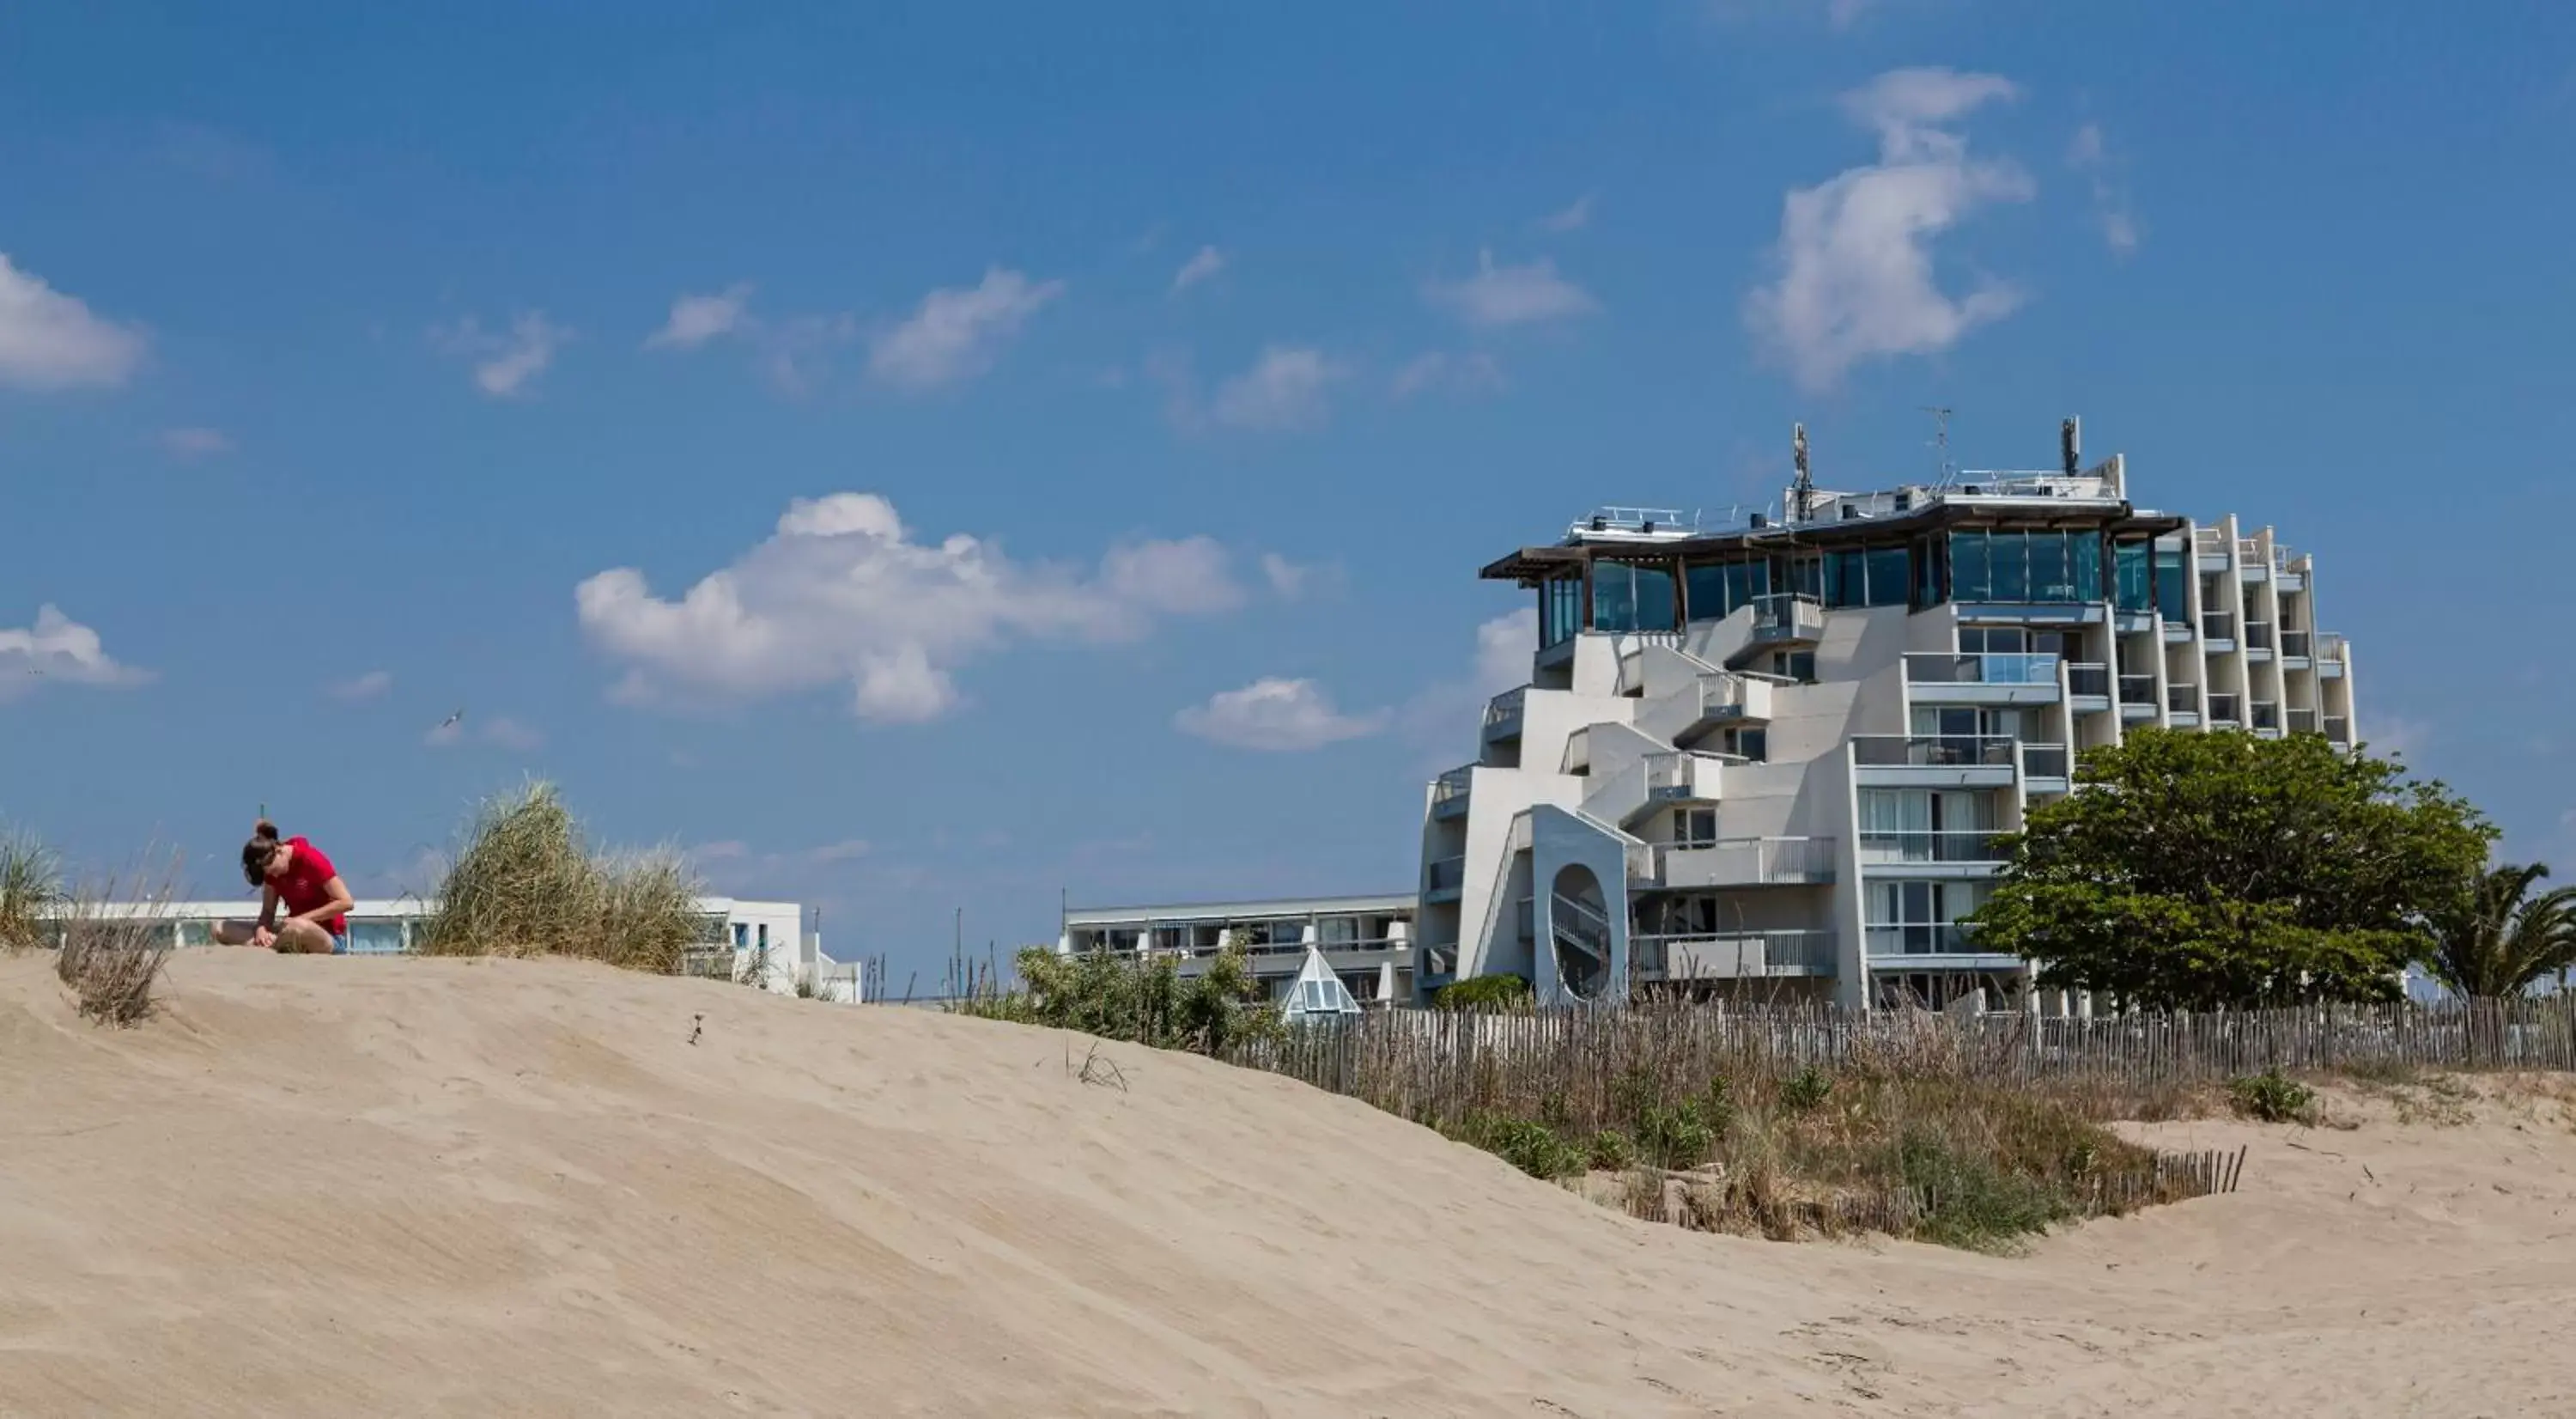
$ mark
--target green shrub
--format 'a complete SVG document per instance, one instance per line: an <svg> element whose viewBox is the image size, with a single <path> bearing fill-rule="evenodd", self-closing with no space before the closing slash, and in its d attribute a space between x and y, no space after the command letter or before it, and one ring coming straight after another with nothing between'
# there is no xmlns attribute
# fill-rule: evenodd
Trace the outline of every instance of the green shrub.
<svg viewBox="0 0 2576 1419"><path fill-rule="evenodd" d="M2237 1113L2260 1121L2310 1123L2314 1119L2315 1095L2312 1089L2283 1075L2276 1068L2257 1075L2243 1076L2230 1081L2228 1088L2230 1103Z"/></svg>
<svg viewBox="0 0 2576 1419"><path fill-rule="evenodd" d="M1623 1171L1633 1167L1636 1161L1636 1147L1627 1135L1613 1129L1598 1131L1592 1140L1589 1166L1595 1170Z"/></svg>
<svg viewBox="0 0 2576 1419"><path fill-rule="evenodd" d="M30 949L52 940L51 915L67 901L60 856L34 835L13 831L0 835L0 951Z"/></svg>
<svg viewBox="0 0 2576 1419"><path fill-rule="evenodd" d="M1796 1075L1782 1082L1779 1093L1782 1106L1793 1113L1808 1112L1823 1104L1832 1093L1835 1081L1832 1076L1809 1064Z"/></svg>
<svg viewBox="0 0 2576 1419"><path fill-rule="evenodd" d="M1922 1208L1913 1234L1921 1240L1971 1249L1996 1250L2076 1214L2071 1199L2039 1178L2005 1171L1989 1159L1953 1146L1947 1139L1927 1129L1908 1129L1898 1144L1898 1174Z"/></svg>
<svg viewBox="0 0 2576 1419"><path fill-rule="evenodd" d="M1590 1159L1589 1152L1541 1123L1487 1114L1470 1116L1463 1131L1463 1140L1493 1153L1532 1177L1553 1181L1583 1171Z"/></svg>
<svg viewBox="0 0 2576 1419"><path fill-rule="evenodd" d="M1015 961L1021 984L1013 991L971 997L950 1007L954 1013L1076 1031L1104 1038L1214 1055L1236 1045L1283 1034L1286 1027L1278 1011L1265 1001L1240 949L1229 945L1196 978L1181 979L1174 957L1090 952L1070 956L1042 946L1024 949Z"/></svg>
<svg viewBox="0 0 2576 1419"><path fill-rule="evenodd" d="M1664 1169L1687 1169L1708 1161L1718 1136L1704 1116L1698 1099L1685 1099L1674 1105L1649 1104L1643 1109L1636 1126L1638 1146L1646 1160Z"/></svg>
<svg viewBox="0 0 2576 1419"><path fill-rule="evenodd" d="M1465 1011L1521 1008L1530 1005L1534 999L1534 990L1530 981L1517 975L1499 974L1472 977L1443 987L1433 995L1433 1006L1439 1009Z"/></svg>

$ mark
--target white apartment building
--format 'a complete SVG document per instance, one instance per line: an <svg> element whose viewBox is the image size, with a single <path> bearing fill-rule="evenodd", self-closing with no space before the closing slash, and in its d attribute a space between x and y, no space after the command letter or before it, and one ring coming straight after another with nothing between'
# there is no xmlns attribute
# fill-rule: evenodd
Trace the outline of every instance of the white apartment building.
<svg viewBox="0 0 2576 1419"><path fill-rule="evenodd" d="M723 956L731 955L730 975L745 980L758 968L762 987L781 994L794 994L801 986L828 999L858 1004L862 988L857 967L838 963L822 951L820 935L803 931L804 911L800 904L702 896L696 903L703 922L699 965L723 965ZM160 923L172 947L210 946L217 922L255 920L257 901L213 899L85 904L51 913L59 921L75 913L92 920ZM420 924L436 904L407 896L399 899L359 899L347 913L350 955L408 954Z"/></svg>
<svg viewBox="0 0 2576 1419"><path fill-rule="evenodd" d="M1557 544L1519 549L1481 572L1537 592L1540 628L1529 684L1496 697L1484 711L1478 758L1431 783L1424 812L1417 979L1424 990L1483 973L1527 975L1543 1003L1622 998L1631 992L1725 993L1868 1008L1900 1003L2035 1006L2020 959L1976 950L1955 924L1985 899L2003 865L1995 836L2019 828L2026 807L2069 792L2072 755L2145 725L2319 734L2354 743L2352 659L2344 638L2317 629L2313 559L2230 517L2205 525L2135 505L2119 455L2080 471L2076 421L2065 423L2058 472L1953 472L1936 483L1854 495L1813 489L1804 468L1774 515L1708 528L1666 510L1604 509L1575 524Z"/></svg>
<svg viewBox="0 0 2576 1419"><path fill-rule="evenodd" d="M1057 949L1064 954L1097 950L1173 957L1183 978L1201 975L1229 940L1243 945L1251 971L1273 1001L1287 1002L1311 946L1319 948L1328 967L1362 1008L1414 1001L1417 959L1413 931L1418 895L1406 893L1234 902L1068 909Z"/></svg>

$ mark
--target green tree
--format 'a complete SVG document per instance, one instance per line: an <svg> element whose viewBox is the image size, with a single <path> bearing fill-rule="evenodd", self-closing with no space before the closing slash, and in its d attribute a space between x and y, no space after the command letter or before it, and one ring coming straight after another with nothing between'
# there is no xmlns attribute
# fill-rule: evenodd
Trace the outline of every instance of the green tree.
<svg viewBox="0 0 2576 1419"><path fill-rule="evenodd" d="M2399 762L2339 750L2313 734L2266 740L2248 733L2141 730L2082 756L2076 793L2031 810L1996 894L1967 923L1983 948L2017 953L2038 963L2040 985L2101 992L2127 1007L2176 1010L2394 998L2401 969L2427 950L2426 922L2482 866L2493 831L2469 804L2436 783L2408 780Z"/></svg>
<svg viewBox="0 0 2576 1419"><path fill-rule="evenodd" d="M2549 873L2546 865L2504 865L2477 873L2428 915L2433 945L2425 959L2426 970L2451 990L2472 997L2504 997L2522 994L2534 984L2576 966L2576 886L2531 895L2534 884Z"/></svg>

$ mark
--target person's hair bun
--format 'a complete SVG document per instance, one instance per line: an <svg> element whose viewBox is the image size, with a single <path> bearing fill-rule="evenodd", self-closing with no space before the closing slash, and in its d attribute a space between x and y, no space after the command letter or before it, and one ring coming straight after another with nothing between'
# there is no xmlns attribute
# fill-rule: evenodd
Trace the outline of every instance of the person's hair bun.
<svg viewBox="0 0 2576 1419"><path fill-rule="evenodd" d="M273 839L279 837L279 830L272 821L262 818L255 824L254 835Z"/></svg>

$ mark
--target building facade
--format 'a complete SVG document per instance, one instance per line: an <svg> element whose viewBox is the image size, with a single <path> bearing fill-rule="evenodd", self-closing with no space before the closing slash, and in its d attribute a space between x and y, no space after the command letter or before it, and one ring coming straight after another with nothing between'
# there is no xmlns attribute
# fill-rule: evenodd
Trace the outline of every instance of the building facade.
<svg viewBox="0 0 2576 1419"><path fill-rule="evenodd" d="M2069 792L2074 755L2146 725L2316 734L2355 743L2351 648L2316 618L2314 559L2231 517L2205 524L2137 506L2120 456L2080 471L2071 419L2056 473L1955 472L1937 483L1855 495L1814 489L1802 474L1779 508L1721 528L1694 525L1675 512L1610 508L1482 570L1536 592L1540 622L1530 681L1484 709L1478 757L1430 784L1424 811L1417 979L1423 989L1489 972L1530 977L1543 1003L1622 998L1633 992L1722 993L1870 1008L1900 1004L2068 1007L2032 996L2019 958L1979 951L1956 924L1985 900L2004 864L1996 837L2020 828L2026 808Z"/></svg>
<svg viewBox="0 0 2576 1419"><path fill-rule="evenodd" d="M803 931L804 910L798 903L703 897L697 900L703 933L693 968L747 981L756 973L763 988L788 995L803 990L830 999L858 1004L862 986L857 968L836 962L823 952L819 934ZM223 920L255 920L259 906L253 900L199 900L86 904L55 913L59 920L72 915L123 922L150 921L164 926L171 947L210 946L215 925ZM358 900L347 914L351 955L393 955L409 953L421 924L436 904L416 898Z"/></svg>
<svg viewBox="0 0 2576 1419"><path fill-rule="evenodd" d="M1067 953L1096 951L1173 958L1184 978L1202 974L1229 941L1242 944L1252 971L1272 1000L1285 1002L1298 981L1310 945L1319 949L1327 966L1362 1008L1414 1001L1416 958L1413 930L1418 896L1408 893L1235 902L1068 909L1058 950Z"/></svg>

